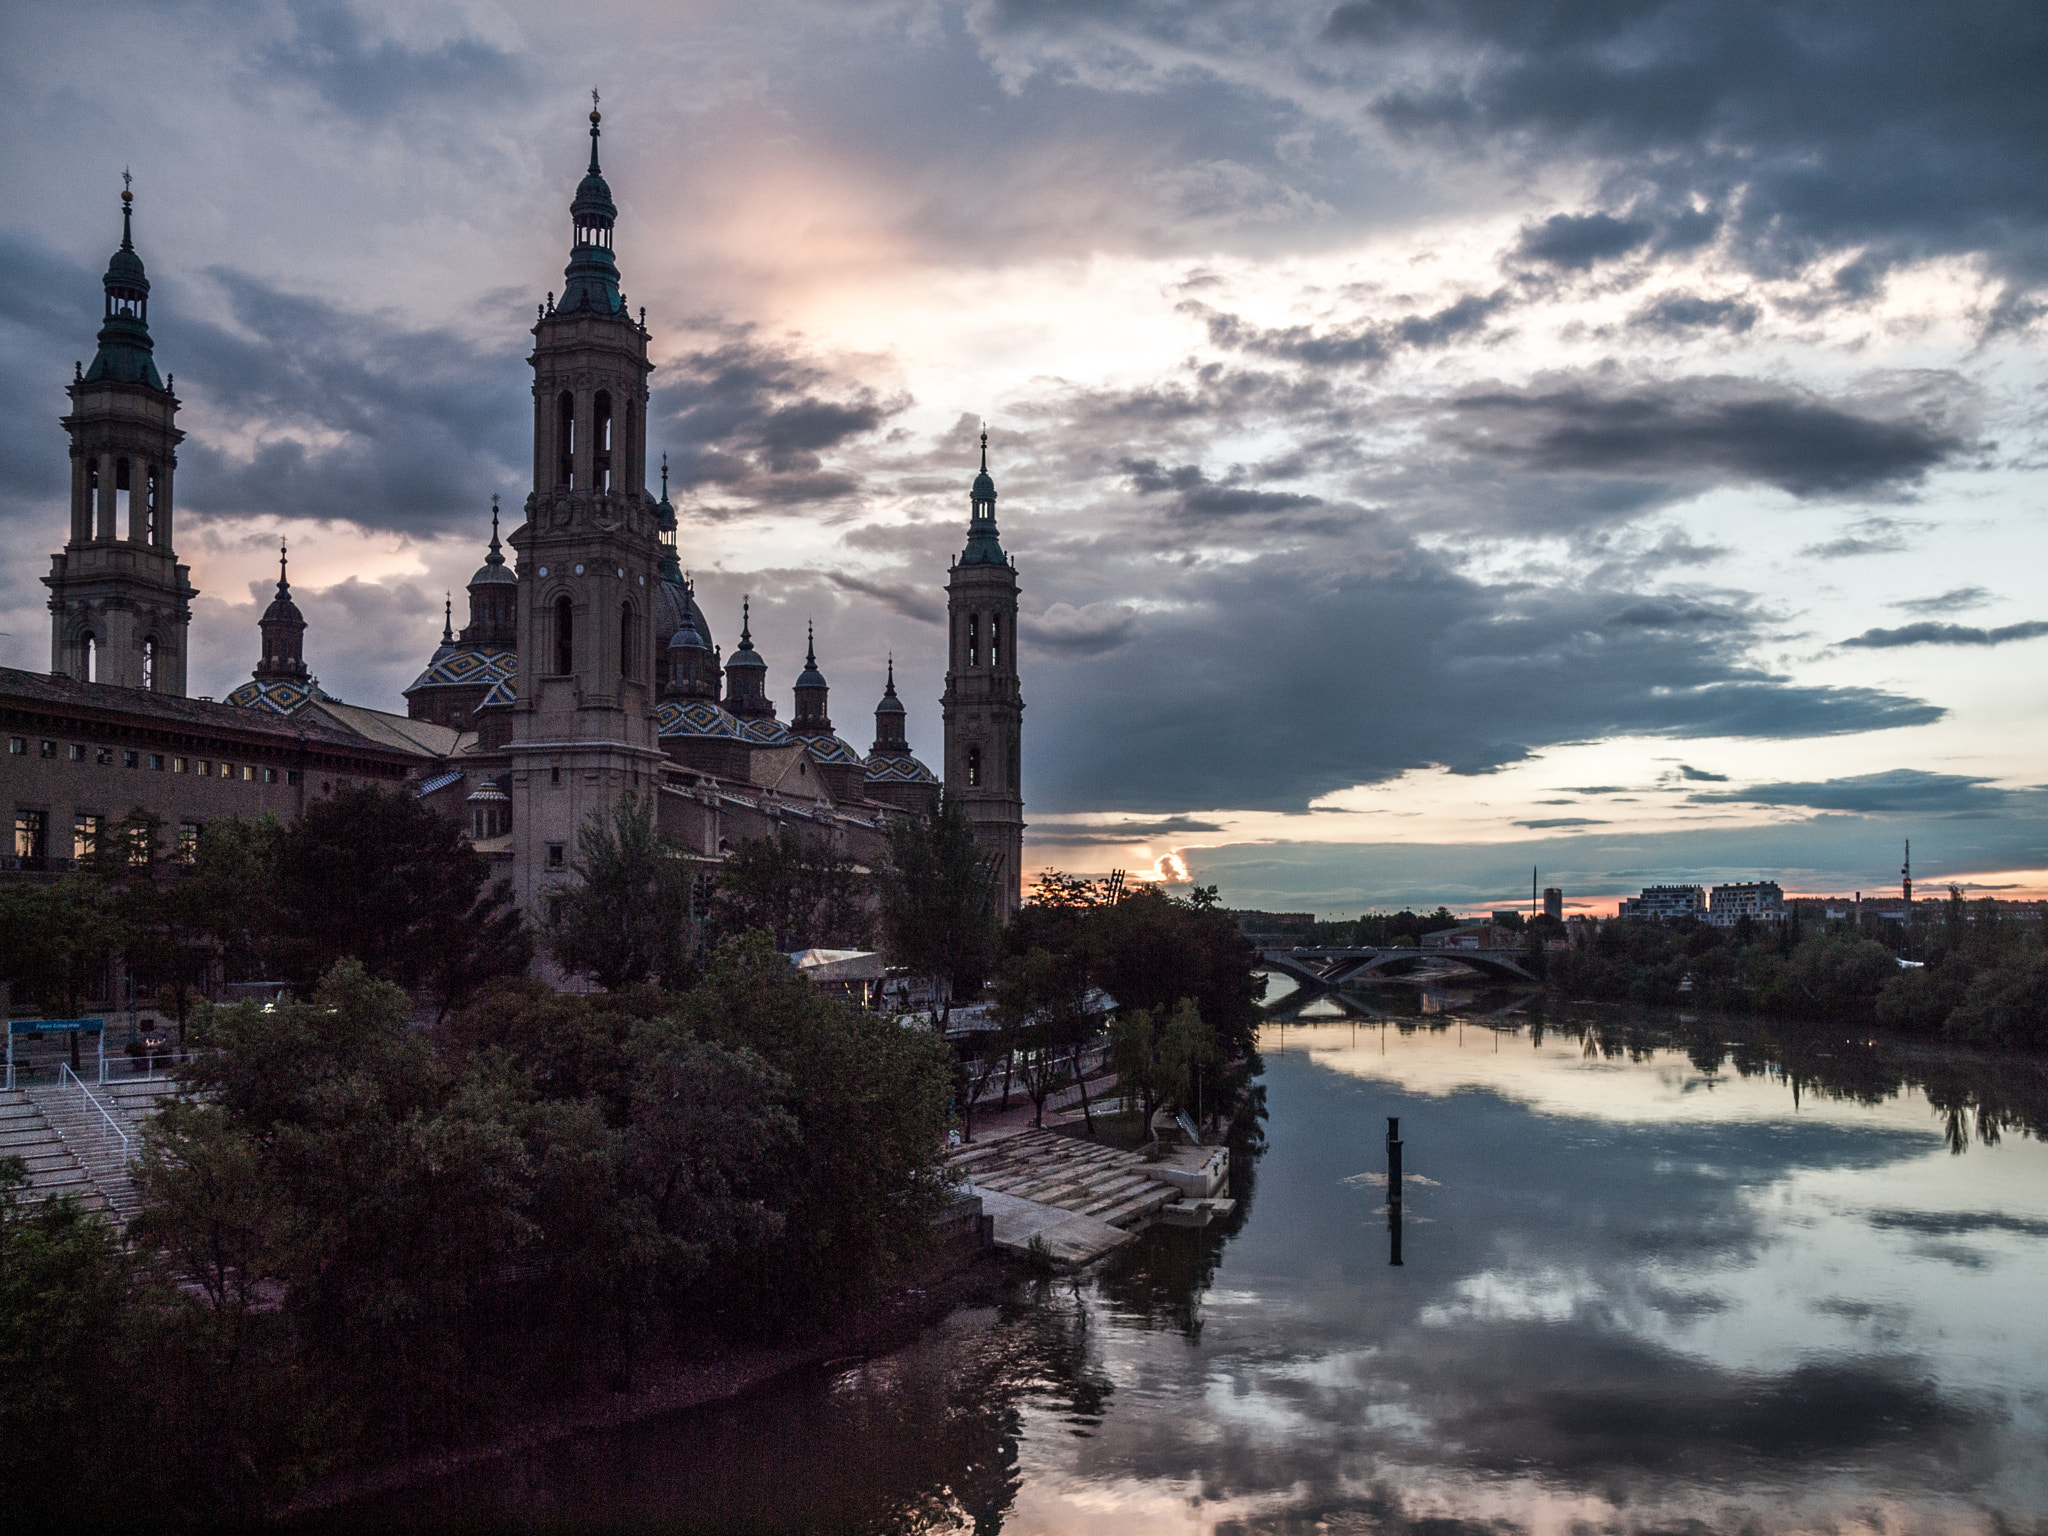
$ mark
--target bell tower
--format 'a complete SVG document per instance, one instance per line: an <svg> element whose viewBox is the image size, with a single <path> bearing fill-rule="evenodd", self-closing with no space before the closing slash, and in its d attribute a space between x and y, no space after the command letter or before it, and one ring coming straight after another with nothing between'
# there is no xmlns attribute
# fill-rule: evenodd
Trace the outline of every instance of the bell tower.
<svg viewBox="0 0 2048 1536"><path fill-rule="evenodd" d="M132 240L132 191L123 185L123 238L104 275L105 307L95 360L67 386L73 409L61 421L70 436L72 473L70 537L43 581L50 591L52 675L183 696L186 690L187 634L194 590L172 547L173 476L182 433L175 424L178 401L157 373L147 321L149 284Z"/></svg>
<svg viewBox="0 0 2048 1536"><path fill-rule="evenodd" d="M959 799L974 827L978 844L995 861L997 916L1005 923L1020 905L1022 872L1021 717L1023 709L1016 657L1017 572L1001 548L995 516L996 489L987 467L987 432L981 433L981 468L970 491L970 522L966 547L951 568L948 585L949 663L942 703L944 730L944 779L947 795Z"/></svg>
<svg viewBox="0 0 2048 1536"><path fill-rule="evenodd" d="M664 758L658 747L655 615L662 556L658 508L644 485L649 332L627 309L612 248L617 210L599 165L600 112L590 112L590 163L571 205L572 249L561 296L540 306L535 326L533 491L526 500L524 524L508 537L517 558L516 645L520 660L511 734L515 880L522 904L538 919L550 885L568 877L579 831L593 813L607 813L623 796L652 793Z"/></svg>

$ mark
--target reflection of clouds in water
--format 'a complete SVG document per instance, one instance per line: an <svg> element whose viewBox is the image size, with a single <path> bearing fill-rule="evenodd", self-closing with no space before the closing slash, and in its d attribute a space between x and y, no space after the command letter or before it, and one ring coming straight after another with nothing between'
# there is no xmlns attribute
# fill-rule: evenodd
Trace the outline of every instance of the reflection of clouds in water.
<svg viewBox="0 0 2048 1536"><path fill-rule="evenodd" d="M1603 1107L1578 1084L1554 1088L1541 1075L1581 1073L1575 1042L1489 1084L1492 1051L1460 1055L1454 1032L1358 1042L1370 1071L1352 1071L1347 1027L1303 1032L1302 1051L1270 1057L1271 1135L1255 1218L1225 1252L1219 1280L1240 1290L1232 1305L1212 1307L1200 1354L1174 1362L1150 1341L1104 1335L1107 1351L1145 1351L1164 1413L1131 1418L1121 1400L1093 1454L1142 1479L1200 1480L1208 1525L1126 1523L1122 1531L1486 1530L1749 1530L1990 1528L1986 1509L2048 1509L2033 1384L2048 1377L2048 1331L2011 1277L2037 1273L2048 1228L2048 1149L2029 1141L1951 1158L1916 1093L1795 1113L1783 1082L1728 1080L1674 1112L1693 1073L1669 1053L1599 1063L1602 1096L1635 1091L1651 1102ZM1354 1172L1389 1113L1399 1113L1410 1145L1431 1149L1438 1224L1410 1246L1408 1270L1387 1271L1382 1231L1343 1217L1356 1189L1384 1187L1384 1174ZM1963 1237L2034 1261L1963 1272L1914 1250ZM1049 1515L1037 1531L1074 1528Z"/></svg>

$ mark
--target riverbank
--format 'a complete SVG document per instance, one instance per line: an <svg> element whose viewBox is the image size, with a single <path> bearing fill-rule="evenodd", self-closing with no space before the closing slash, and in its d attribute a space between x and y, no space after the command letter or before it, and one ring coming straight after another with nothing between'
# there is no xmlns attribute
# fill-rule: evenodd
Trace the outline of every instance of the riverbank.
<svg viewBox="0 0 2048 1536"><path fill-rule="evenodd" d="M466 1469L529 1452L585 1433L616 1428L671 1413L735 1401L808 1370L835 1366L901 1347L959 1307L992 1302L1018 1272L1013 1262L988 1249L961 1268L896 1291L886 1300L819 1338L796 1343L739 1348L644 1361L631 1390L591 1392L557 1405L477 1444L439 1451L397 1464L333 1474L315 1483L269 1514L273 1521L306 1530L348 1529L348 1506Z"/></svg>

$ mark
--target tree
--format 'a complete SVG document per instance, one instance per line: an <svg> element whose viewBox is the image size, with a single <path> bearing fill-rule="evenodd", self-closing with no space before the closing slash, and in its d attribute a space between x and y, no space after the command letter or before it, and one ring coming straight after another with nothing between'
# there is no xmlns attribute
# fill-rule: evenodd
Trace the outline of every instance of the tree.
<svg viewBox="0 0 2048 1536"><path fill-rule="evenodd" d="M1146 1137L1151 1140L1153 1119L1159 1102L1158 1034L1152 1013L1147 1008L1121 1010L1110 1023L1110 1058L1122 1097L1139 1108Z"/></svg>
<svg viewBox="0 0 2048 1536"><path fill-rule="evenodd" d="M802 836L785 825L769 837L744 840L729 852L720 870L712 914L717 929L730 935L756 928L770 935L777 949L788 952L813 947L866 948L873 940L874 919L865 896L866 878L823 834Z"/></svg>
<svg viewBox="0 0 2048 1536"><path fill-rule="evenodd" d="M692 866L681 849L660 833L653 796L623 798L608 813L594 812L578 833L577 883L562 887L551 900L546 919L546 937L550 950L565 971L587 973L610 992L651 980L664 988L681 989L693 974L696 939Z"/></svg>
<svg viewBox="0 0 2048 1536"><path fill-rule="evenodd" d="M890 826L890 869L883 883L882 924L886 949L897 963L938 983L947 1017L953 998L976 995L992 967L997 945L994 864L975 842L972 824L958 800L942 789L929 815L902 818Z"/></svg>
<svg viewBox="0 0 2048 1536"><path fill-rule="evenodd" d="M1257 1004L1264 985L1256 970L1258 951L1225 913L1169 898L1154 885L1138 888L1096 916L1096 979L1121 1008L1146 1009L1157 1019L1166 1019L1182 998L1192 998L1228 1056L1243 1057L1253 1050L1260 1016Z"/></svg>
<svg viewBox="0 0 2048 1536"><path fill-rule="evenodd" d="M488 862L471 848L456 823L422 806L409 795L356 786L315 802L276 838L274 900L275 959L285 976L307 992L343 958L356 958L368 973L433 1001L444 1015L490 977L521 972L531 960L532 945L506 880L490 883Z"/></svg>
<svg viewBox="0 0 2048 1536"><path fill-rule="evenodd" d="M1157 1079L1160 1097L1171 1106L1198 1114L1202 1106L1203 1070L1218 1064L1221 1054L1214 1029L1203 1018L1193 998L1181 998L1160 1034L1157 1049Z"/></svg>

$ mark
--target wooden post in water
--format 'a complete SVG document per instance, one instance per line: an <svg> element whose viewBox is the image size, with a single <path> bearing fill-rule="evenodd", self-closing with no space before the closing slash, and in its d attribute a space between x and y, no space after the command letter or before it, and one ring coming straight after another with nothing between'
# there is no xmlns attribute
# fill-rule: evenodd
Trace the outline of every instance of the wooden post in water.
<svg viewBox="0 0 2048 1536"><path fill-rule="evenodd" d="M1387 1160L1387 1203L1390 1240L1390 1266L1402 1266L1402 1195L1401 1191L1403 1143L1399 1135L1399 1118L1389 1116L1386 1142Z"/></svg>

